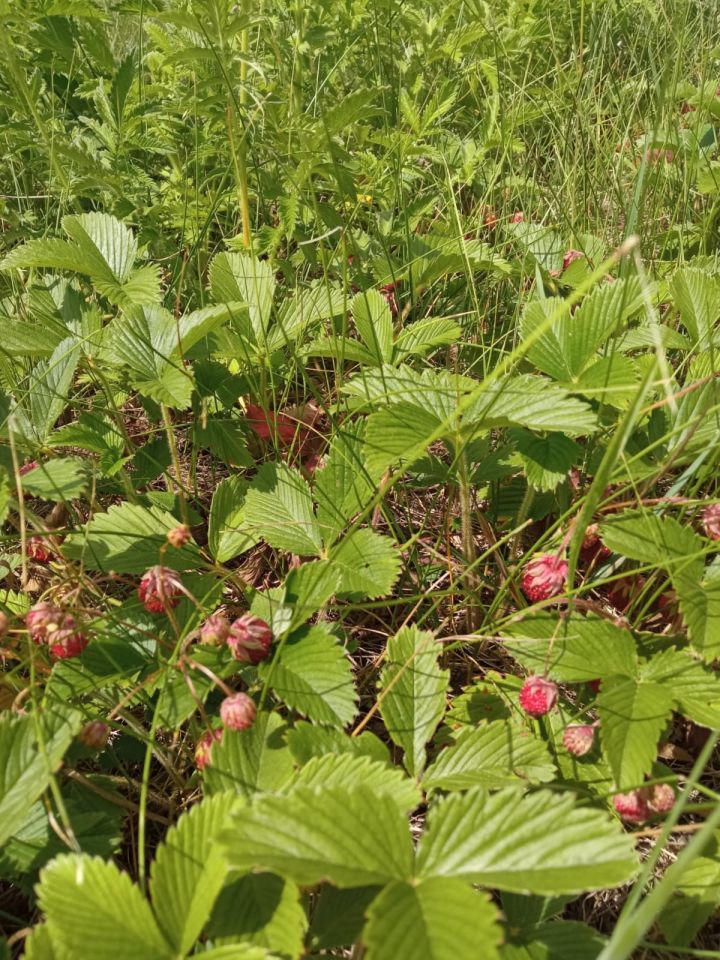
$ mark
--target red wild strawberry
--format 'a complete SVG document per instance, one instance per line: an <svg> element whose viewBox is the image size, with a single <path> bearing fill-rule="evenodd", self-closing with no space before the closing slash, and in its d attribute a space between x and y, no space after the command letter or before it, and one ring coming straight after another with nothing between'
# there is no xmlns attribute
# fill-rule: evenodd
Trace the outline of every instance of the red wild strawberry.
<svg viewBox="0 0 720 960"><path fill-rule="evenodd" d="M596 694L596 696L599 691L602 683L602 680L598 678L588 681L588 685L594 694Z"/></svg>
<svg viewBox="0 0 720 960"><path fill-rule="evenodd" d="M256 717L256 706L251 697L244 693L239 692L225 698L220 706L220 716L224 727L233 730L245 730L252 726Z"/></svg>
<svg viewBox="0 0 720 960"><path fill-rule="evenodd" d="M648 818L650 813L644 791L641 789L636 789L626 793L616 794L613 798L613 805L617 813L625 820L636 823L644 823Z"/></svg>
<svg viewBox="0 0 720 960"><path fill-rule="evenodd" d="M177 549L179 549L191 540L191 534L190 529L187 524L182 524L168 531L167 536L167 540L169 545Z"/></svg>
<svg viewBox="0 0 720 960"><path fill-rule="evenodd" d="M673 788L670 784L657 784L647 788L648 797L647 801L650 809L657 813L665 813L671 810L675 801L675 792Z"/></svg>
<svg viewBox="0 0 720 960"><path fill-rule="evenodd" d="M211 763L212 755L212 747L215 742L222 740L223 732L222 728L205 732L196 745L195 754L195 762L198 769L201 770L207 765Z"/></svg>
<svg viewBox="0 0 720 960"><path fill-rule="evenodd" d="M705 535L712 540L720 540L720 503L715 503L706 507L702 514L702 519Z"/></svg>
<svg viewBox="0 0 720 960"><path fill-rule="evenodd" d="M67 616L65 620L65 624L62 628L49 633L48 642L51 655L57 659L67 659L79 656L84 650L88 644L88 638L76 629L73 617Z"/></svg>
<svg viewBox="0 0 720 960"><path fill-rule="evenodd" d="M78 735L78 738L84 746L94 750L102 750L107 744L111 730L107 724L98 720L90 722L84 726Z"/></svg>
<svg viewBox="0 0 720 960"><path fill-rule="evenodd" d="M591 751L594 745L595 729L593 725L572 724L567 726L563 734L563 742L568 752L575 756L580 757L585 755Z"/></svg>
<svg viewBox="0 0 720 960"><path fill-rule="evenodd" d="M27 554L29 558L39 563L47 563L52 557L52 553L48 548L42 537L31 537L27 543Z"/></svg>
<svg viewBox="0 0 720 960"><path fill-rule="evenodd" d="M558 689L555 683L538 676L530 676L524 683L520 691L519 698L520 705L525 712L534 717L542 716L550 712L555 705L558 697Z"/></svg>
<svg viewBox="0 0 720 960"><path fill-rule="evenodd" d="M580 251L574 249L570 249L564 254L562 264L562 271L564 272L569 266L573 262L584 257L584 254Z"/></svg>
<svg viewBox="0 0 720 960"><path fill-rule="evenodd" d="M558 555L548 554L542 554L530 561L525 568L521 583L522 589L528 599L533 603L550 598L562 592L566 585L568 569L568 562Z"/></svg>
<svg viewBox="0 0 720 960"><path fill-rule="evenodd" d="M603 544L599 534L599 528L598 524L592 524L587 527L581 548L581 553L584 560L588 563L594 560L601 561L607 559L611 556L611 550Z"/></svg>
<svg viewBox="0 0 720 960"><path fill-rule="evenodd" d="M40 644L47 641L50 633L60 629L64 616L60 608L48 601L41 601L32 606L25 617L25 622L31 637L36 643Z"/></svg>
<svg viewBox="0 0 720 960"><path fill-rule="evenodd" d="M160 613L169 608L177 606L183 593L182 581L176 571L160 565L156 565L149 569L141 579L138 590L138 596L146 610L152 613Z"/></svg>
<svg viewBox="0 0 720 960"><path fill-rule="evenodd" d="M268 657L272 640L272 632L270 626L263 620L249 613L246 613L234 621L231 626L227 642L234 658L238 661L255 665Z"/></svg>
<svg viewBox="0 0 720 960"><path fill-rule="evenodd" d="M512 215L510 219L510 223L515 224L519 223L524 222L525 217L523 211L515 211Z"/></svg>
<svg viewBox="0 0 720 960"><path fill-rule="evenodd" d="M22 477L38 467L38 461L30 461L23 465L19 469L19 473Z"/></svg>
<svg viewBox="0 0 720 960"><path fill-rule="evenodd" d="M227 641L230 631L230 624L227 618L221 612L216 612L207 617L200 629L200 639L201 643L215 645L220 645Z"/></svg>

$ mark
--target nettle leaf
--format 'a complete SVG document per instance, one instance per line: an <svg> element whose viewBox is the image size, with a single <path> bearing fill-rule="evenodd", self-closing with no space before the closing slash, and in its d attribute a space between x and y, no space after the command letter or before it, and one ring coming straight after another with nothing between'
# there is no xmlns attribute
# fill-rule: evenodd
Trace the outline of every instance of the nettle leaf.
<svg viewBox="0 0 720 960"><path fill-rule="evenodd" d="M69 955L94 960L170 960L177 955L164 939L156 923L149 905L138 887L112 863L84 855L71 854L58 857L42 871L37 891L39 905L46 915L48 929L53 943Z"/></svg>
<svg viewBox="0 0 720 960"><path fill-rule="evenodd" d="M504 643L513 656L531 673L546 674L557 681L574 683L619 675L633 677L637 674L637 658L635 642L630 632L605 619L591 614L586 617L576 614L566 618L558 618L556 614L545 612L525 619L507 628Z"/></svg>
<svg viewBox="0 0 720 960"><path fill-rule="evenodd" d="M543 790L525 796L516 789L506 789L493 794L475 788L463 794L453 794L437 802L429 813L427 830L420 844L417 861L417 875L423 878L438 876L452 877L502 890L543 894L577 893L621 885L637 873L638 861L632 838L605 812L576 806L573 796Z"/></svg>
<svg viewBox="0 0 720 960"><path fill-rule="evenodd" d="M589 405L570 395L563 389L545 378L524 374L497 379L484 390L465 412L464 422L486 428L497 426L522 426L534 430L560 431L570 436L575 436L593 433L597 425L597 418Z"/></svg>
<svg viewBox="0 0 720 960"><path fill-rule="evenodd" d="M46 460L30 471L22 476L21 480L24 491L47 500L60 501L71 499L80 496L88 484L87 463L77 458L58 458L51 460Z"/></svg>
<svg viewBox="0 0 720 960"><path fill-rule="evenodd" d="M524 782L528 784L551 781L557 772L545 744L526 731L501 720L475 728L463 728L455 737L455 743L441 751L437 759L426 771L422 781L424 789L462 790L475 786L483 786L494 789Z"/></svg>
<svg viewBox="0 0 720 960"><path fill-rule="evenodd" d="M62 552L70 559L81 562L88 568L94 570L141 574L151 566L159 563L177 570L197 569L201 562L201 554L192 542L179 549L167 549L167 532L179 525L177 519L170 514L156 507L148 508L126 502L111 506L107 512L96 514L83 530L68 535L62 546Z"/></svg>
<svg viewBox="0 0 720 960"><path fill-rule="evenodd" d="M409 879L412 873L413 852L410 832L404 814L388 796L378 796L364 785L348 788L336 786L326 788L302 786L280 796L260 795L233 820L224 837L230 866L242 870L263 868L289 878L302 886L311 886L326 880L340 887L353 887L387 883L397 879Z"/></svg>
<svg viewBox="0 0 720 960"><path fill-rule="evenodd" d="M388 640L386 651L387 658L381 674L380 689L380 712L391 739L403 750L406 769L414 776L421 775L426 759L425 746L431 738L444 713L449 679L449 671L441 669L438 663L441 648L433 634L413 627L404 627L393 637Z"/></svg>
<svg viewBox="0 0 720 960"><path fill-rule="evenodd" d="M273 660L260 666L259 673L283 702L315 722L342 727L351 722L356 713L357 701L351 666L343 646L324 624L315 624L296 631L280 646Z"/></svg>
<svg viewBox="0 0 720 960"><path fill-rule="evenodd" d="M205 799L180 817L176 825L169 830L163 842L158 848L151 874L151 890L155 915L165 936L176 952L183 955L189 952L202 931L225 880L227 868L223 848L216 842L237 800L235 793L222 793Z"/></svg>
<svg viewBox="0 0 720 960"><path fill-rule="evenodd" d="M47 788L50 778L60 765L63 757L81 723L81 715L65 707L53 705L52 709L46 709L40 717L35 720L30 716L17 717L5 712L0 716L0 846L4 843L23 826L33 804ZM43 737L43 750L38 746L36 721Z"/></svg>
<svg viewBox="0 0 720 960"><path fill-rule="evenodd" d="M702 570L705 547L703 540L688 526L680 523L672 517L661 517L647 511L629 510L604 520L600 526L600 534L603 542L610 550L642 563L657 565L669 570L671 576L683 574L691 577L696 569Z"/></svg>
<svg viewBox="0 0 720 960"><path fill-rule="evenodd" d="M202 770L206 793L213 794L230 790L247 798L259 791L279 789L286 784L294 768L293 758L284 741L285 723L276 712L259 712L253 727L242 731L224 730L222 741L212 744L212 761Z"/></svg>
<svg viewBox="0 0 720 960"><path fill-rule="evenodd" d="M308 485L299 472L283 463L267 463L262 466L246 495L245 508L245 526L251 535L260 537L273 547L303 556L315 556L319 554L322 544L319 526L313 511L313 503Z"/></svg>
<svg viewBox="0 0 720 960"><path fill-rule="evenodd" d="M498 947L503 938L499 912L487 893L477 892L462 881L450 878L432 878L417 885L395 882L386 887L369 906L367 924L363 932L363 941L366 945L368 960L461 960L477 960L480 944L483 960L497 960L500 956Z"/></svg>
<svg viewBox="0 0 720 960"><path fill-rule="evenodd" d="M391 311L386 299L374 289L369 289L355 295L350 304L350 309L357 331L370 354L381 364L391 359L393 348L393 325Z"/></svg>
<svg viewBox="0 0 720 960"><path fill-rule="evenodd" d="M377 796L390 796L400 809L408 813L420 805L421 798L420 791L415 783L407 778L399 768L390 766L387 762L380 762L365 756L342 753L325 755L311 758L298 772L292 780L292 789L299 785L327 787L338 785L348 787L365 785Z"/></svg>
<svg viewBox="0 0 720 960"><path fill-rule="evenodd" d="M370 529L356 529L337 544L329 553L329 562L341 572L337 592L376 599L389 594L400 572L401 564L400 554L390 538L381 535Z"/></svg>
<svg viewBox="0 0 720 960"><path fill-rule="evenodd" d="M672 710L673 698L669 689L659 684L623 678L611 678L603 681L596 703L600 720L600 730L602 749L619 789L641 785L657 756L658 741Z"/></svg>
<svg viewBox="0 0 720 960"><path fill-rule="evenodd" d="M699 268L685 265L676 271L671 282L671 293L684 325L691 337L695 348L706 349L714 342L715 328L720 317L720 279Z"/></svg>
<svg viewBox="0 0 720 960"><path fill-rule="evenodd" d="M581 456L581 448L573 441L562 433L551 433L541 437L525 430L515 429L509 432L521 459L529 485L540 491L553 490L567 478L568 471Z"/></svg>
<svg viewBox="0 0 720 960"><path fill-rule="evenodd" d="M258 537L245 530L245 497L249 485L247 480L237 476L232 476L220 481L214 492L209 515L208 544L213 557L220 563L224 563L254 546L258 541Z"/></svg>
<svg viewBox="0 0 720 960"><path fill-rule="evenodd" d="M265 873L246 875L232 880L221 892L207 928L208 936L217 944L226 940L242 949L244 945L240 940L269 950L284 958L298 958L302 955L304 937L307 926L307 918L297 885L274 874ZM245 956L242 952L238 954L239 960ZM227 960L234 960L234 953Z"/></svg>
<svg viewBox="0 0 720 960"><path fill-rule="evenodd" d="M642 679L663 685L668 689L678 710L693 721L711 728L720 728L720 680L712 670L697 661L687 652L668 649L657 654L642 668L641 675Z"/></svg>

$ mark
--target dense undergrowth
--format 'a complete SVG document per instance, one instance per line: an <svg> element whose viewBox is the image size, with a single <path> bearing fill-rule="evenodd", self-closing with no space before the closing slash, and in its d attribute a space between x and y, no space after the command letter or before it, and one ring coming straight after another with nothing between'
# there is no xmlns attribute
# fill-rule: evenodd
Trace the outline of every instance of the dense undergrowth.
<svg viewBox="0 0 720 960"><path fill-rule="evenodd" d="M382 0L127 2L2 3L0 347L0 902L1 956L48 960L351 957L355 960L621 960L628 957L719 957L715 913L720 901L720 799L715 745L720 722L720 548L718 330L720 315L720 16L714 4L641 0L402 2Z"/></svg>

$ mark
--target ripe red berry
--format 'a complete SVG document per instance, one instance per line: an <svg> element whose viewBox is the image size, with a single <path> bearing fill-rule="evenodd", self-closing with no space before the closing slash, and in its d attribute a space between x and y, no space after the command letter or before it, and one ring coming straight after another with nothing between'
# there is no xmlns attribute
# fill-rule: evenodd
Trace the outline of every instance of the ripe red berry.
<svg viewBox="0 0 720 960"><path fill-rule="evenodd" d="M211 763L213 743L222 740L223 732L222 728L205 732L196 745L195 754L195 761L197 768L201 770L207 765Z"/></svg>
<svg viewBox="0 0 720 960"><path fill-rule="evenodd" d="M226 641L234 658L238 661L255 665L268 657L272 640L272 632L270 627L264 620L247 613L233 621Z"/></svg>
<svg viewBox="0 0 720 960"><path fill-rule="evenodd" d="M78 735L78 739L87 747L94 750L102 750L107 744L110 733L110 729L108 725L102 721L96 720L89 723L84 726Z"/></svg>
<svg viewBox="0 0 720 960"><path fill-rule="evenodd" d="M592 748L594 744L595 732L595 727L591 725L572 724L567 726L563 734L563 742L568 752L577 757L586 755Z"/></svg>
<svg viewBox="0 0 720 960"><path fill-rule="evenodd" d="M571 263L575 261L584 257L584 254L580 251L574 249L570 249L564 254L563 259L562 266L562 270L565 271Z"/></svg>
<svg viewBox="0 0 720 960"><path fill-rule="evenodd" d="M706 507L702 514L702 520L705 533L707 537L713 540L720 540L720 502Z"/></svg>
<svg viewBox="0 0 720 960"><path fill-rule="evenodd" d="M675 792L673 788L670 784L657 784L647 788L647 803L651 810L657 813L665 813L671 810L675 801Z"/></svg>
<svg viewBox="0 0 720 960"><path fill-rule="evenodd" d="M183 592L182 582L176 571L160 565L156 565L149 569L141 579L138 590L138 596L147 611L154 613L162 613L168 608L177 607Z"/></svg>
<svg viewBox="0 0 720 960"><path fill-rule="evenodd" d="M205 620L200 629L200 639L201 643L215 645L220 645L226 641L230 632L230 623L226 617L221 613L215 612Z"/></svg>
<svg viewBox="0 0 720 960"><path fill-rule="evenodd" d="M611 556L611 550L603 544L599 534L599 528L598 524L592 524L587 527L581 548L581 553L586 563L590 563L594 560L601 561L607 559Z"/></svg>
<svg viewBox="0 0 720 960"><path fill-rule="evenodd" d="M240 692L224 698L220 708L220 716L224 727L233 730L245 730L252 726L256 717L256 706L251 697L244 693Z"/></svg>
<svg viewBox="0 0 720 960"><path fill-rule="evenodd" d="M57 659L69 659L80 655L88 645L88 638L76 629L73 618L68 616L65 620L65 626L49 634L48 642L51 655Z"/></svg>
<svg viewBox="0 0 720 960"><path fill-rule="evenodd" d="M521 583L522 589L528 599L532 602L536 602L548 599L562 592L566 585L568 569L568 564L566 560L559 556L551 554L541 554L529 562L525 568Z"/></svg>
<svg viewBox="0 0 720 960"><path fill-rule="evenodd" d="M44 540L40 537L31 537L27 543L27 554L29 558L39 563L47 563L52 558L52 554Z"/></svg>
<svg viewBox="0 0 720 960"><path fill-rule="evenodd" d="M523 211L515 211L512 215L510 219L510 223L515 224L519 223L524 222L525 217Z"/></svg>
<svg viewBox="0 0 720 960"><path fill-rule="evenodd" d="M183 524L168 531L167 535L166 535L169 545L177 549L179 549L191 540L191 534L189 526L185 524Z"/></svg>
<svg viewBox="0 0 720 960"><path fill-rule="evenodd" d="M597 695L600 689L602 682L600 678L588 681L588 685L593 693Z"/></svg>
<svg viewBox="0 0 720 960"><path fill-rule="evenodd" d="M555 683L538 676L530 676L524 683L520 691L519 698L520 705L525 712L532 716L537 717L545 715L555 706L558 696L558 689Z"/></svg>
<svg viewBox="0 0 720 960"><path fill-rule="evenodd" d="M617 813L624 819L630 822L639 823L645 822L648 818L650 813L645 794L644 789L636 789L626 793L616 794L613 798L613 805Z"/></svg>

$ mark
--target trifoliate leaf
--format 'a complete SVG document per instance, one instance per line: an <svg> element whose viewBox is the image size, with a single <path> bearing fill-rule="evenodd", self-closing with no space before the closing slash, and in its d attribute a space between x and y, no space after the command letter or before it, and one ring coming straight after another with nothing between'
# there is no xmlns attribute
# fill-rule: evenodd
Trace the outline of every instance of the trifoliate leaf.
<svg viewBox="0 0 720 960"><path fill-rule="evenodd" d="M618 677L604 680L596 701L600 722L600 731L603 753L612 771L618 789L640 786L657 756L658 741L672 710L673 698L669 689L659 684Z"/></svg>

